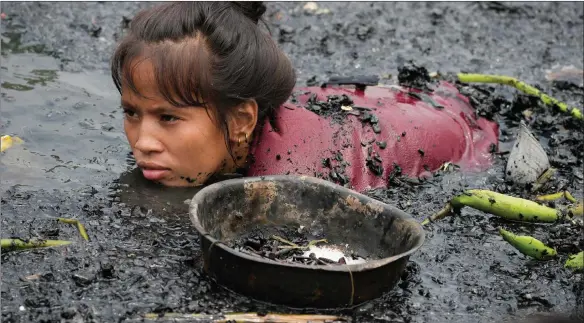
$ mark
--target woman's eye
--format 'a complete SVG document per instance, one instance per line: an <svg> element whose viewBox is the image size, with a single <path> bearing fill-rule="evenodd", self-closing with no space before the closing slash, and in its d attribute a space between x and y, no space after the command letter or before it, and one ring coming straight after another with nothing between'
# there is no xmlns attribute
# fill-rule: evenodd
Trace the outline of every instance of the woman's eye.
<svg viewBox="0 0 584 323"><path fill-rule="evenodd" d="M161 115L161 120L165 122L173 122L179 120L179 118L171 115Z"/></svg>
<svg viewBox="0 0 584 323"><path fill-rule="evenodd" d="M128 109L124 109L123 111L125 116L130 117L130 118L135 116L136 115L135 111Z"/></svg>

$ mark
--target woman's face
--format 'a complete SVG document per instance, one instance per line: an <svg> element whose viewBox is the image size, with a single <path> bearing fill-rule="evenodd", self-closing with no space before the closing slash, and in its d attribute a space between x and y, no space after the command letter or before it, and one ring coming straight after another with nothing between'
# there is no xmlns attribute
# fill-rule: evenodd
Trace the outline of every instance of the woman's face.
<svg viewBox="0 0 584 323"><path fill-rule="evenodd" d="M230 170L233 166L233 160L228 152L223 131L218 127L211 112L202 107L174 107L159 93L155 79L154 68L150 60L142 60L139 64L133 65L133 77L136 88L140 94L135 93L128 86L122 82L122 91L121 104L125 114L124 125L125 132L135 158L145 178L155 181L167 186L193 186L203 184L212 174Z"/></svg>

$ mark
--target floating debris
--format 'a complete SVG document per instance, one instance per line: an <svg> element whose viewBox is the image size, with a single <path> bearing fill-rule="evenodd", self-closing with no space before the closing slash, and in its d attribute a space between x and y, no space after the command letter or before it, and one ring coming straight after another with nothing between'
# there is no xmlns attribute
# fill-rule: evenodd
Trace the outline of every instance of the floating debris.
<svg viewBox="0 0 584 323"><path fill-rule="evenodd" d="M319 8L317 3L313 2L308 2L303 6L303 10L306 12L312 13L316 12Z"/></svg>
<svg viewBox="0 0 584 323"><path fill-rule="evenodd" d="M72 243L71 241L57 240L32 239L8 238L10 239L1 239L1 250L9 249L7 250L20 249L26 249L41 248L68 245Z"/></svg>
<svg viewBox="0 0 584 323"><path fill-rule="evenodd" d="M57 218L58 221L64 223L71 224L77 226L77 228L81 236L87 241L89 241L89 237L86 231L84 226L80 221L76 219L62 218Z"/></svg>
<svg viewBox="0 0 584 323"><path fill-rule="evenodd" d="M24 142L21 138L15 136L5 135L1 137L0 152L3 152L11 147L16 144L20 144Z"/></svg>
<svg viewBox="0 0 584 323"><path fill-rule="evenodd" d="M539 260L547 260L556 256L557 254L556 250L547 246L540 241L532 237L528 236L519 236L512 233L503 229L500 229L499 232L503 239L509 243L519 251L523 254Z"/></svg>
<svg viewBox="0 0 584 323"><path fill-rule="evenodd" d="M458 82L467 83L481 83L502 84L511 86L522 92L539 98L544 103L551 106L555 106L562 112L568 113L577 119L582 120L582 111L574 107L570 107L566 104L558 100L543 93L536 88L514 78L507 76L493 75L457 73Z"/></svg>
<svg viewBox="0 0 584 323"><path fill-rule="evenodd" d="M537 181L540 175L550 168L550 163L546 153L540 143L531 133L523 121L519 125L519 132L517 138L509 156L506 168L506 176L515 183L524 185L533 183Z"/></svg>
<svg viewBox="0 0 584 323"><path fill-rule="evenodd" d="M571 193L567 191L563 191L561 192L550 194L537 196L536 199L538 201L554 201L559 199L563 197L567 200L573 203L576 203L577 201L571 194Z"/></svg>
<svg viewBox="0 0 584 323"><path fill-rule="evenodd" d="M499 193L486 190L468 190L452 199L444 208L437 213L426 219L421 223L424 225L442 218L448 215L454 210L459 210L465 206L471 207L500 217L509 220L525 222L532 222L547 223L557 221L561 216L561 212L557 210L537 203L532 201Z"/></svg>
<svg viewBox="0 0 584 323"><path fill-rule="evenodd" d="M307 2L303 7L304 12L310 15L322 15L331 13L330 9L326 8L320 8L316 2Z"/></svg>
<svg viewBox="0 0 584 323"><path fill-rule="evenodd" d="M565 263L564 267L567 268L578 270L583 270L584 268L584 251L582 251L577 254L573 255L570 255L568 259Z"/></svg>
<svg viewBox="0 0 584 323"><path fill-rule="evenodd" d="M555 173L556 169L552 167L549 167L544 173L539 176L533 185L531 190L532 192L536 192L540 190L547 183L548 183Z"/></svg>
<svg viewBox="0 0 584 323"><path fill-rule="evenodd" d="M570 207L566 210L568 215L573 218L576 217L580 217L580 218L584 217L584 202L582 201L581 200L576 206Z"/></svg>
<svg viewBox="0 0 584 323"><path fill-rule="evenodd" d="M548 81L557 82L567 82L581 87L584 86L584 70L577 68L573 65L567 66L563 66L557 65L546 71L545 77Z"/></svg>

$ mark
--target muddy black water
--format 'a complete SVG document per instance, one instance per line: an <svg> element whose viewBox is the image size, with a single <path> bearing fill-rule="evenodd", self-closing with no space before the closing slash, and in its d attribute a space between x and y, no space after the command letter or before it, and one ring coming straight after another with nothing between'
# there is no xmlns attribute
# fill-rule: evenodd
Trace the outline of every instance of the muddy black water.
<svg viewBox="0 0 584 323"><path fill-rule="evenodd" d="M116 322L153 312L289 311L281 307L262 304L222 289L201 273L197 236L187 217L184 201L192 196L193 190L163 190L147 184L136 174L122 130L122 113L106 66L123 20L150 3L27 3L3 2L1 89L1 133L18 135L26 142L2 154L2 237L70 239L76 243L68 247L2 254L2 322ZM432 71L453 72L464 71L511 75L532 83L560 99L581 107L584 94L580 80L574 85L555 86L545 79L546 70L559 66L583 67L584 4L580 3L319 3L331 12L307 15L301 3L270 3L267 18L274 36L298 68L299 85L326 80L330 75L395 75L383 82L396 83L397 68L410 59ZM465 209L461 216L446 219L428 228L426 245L414 255L398 287L379 300L344 312L359 322L487 322L524 318L535 312L571 313L582 309L582 276L561 268L568 254L584 246L581 230L569 224L553 225L521 225L502 222L478 212ZM582 199L582 134L580 125L505 88L481 86L499 97L481 108L502 123L501 150L508 150L514 138L520 109L532 108L531 125L560 173L555 184L570 189L575 198ZM440 208L445 200L463 188L472 187L510 191L503 180L506 155L502 153L494 168L483 174L465 175L450 173L417 187L405 185L369 194L395 205L421 219ZM535 262L519 254L496 234L499 226L530 235L559 248L559 258L548 262ZM83 242L72 225L58 224L51 217L75 217L85 222L91 241Z"/></svg>

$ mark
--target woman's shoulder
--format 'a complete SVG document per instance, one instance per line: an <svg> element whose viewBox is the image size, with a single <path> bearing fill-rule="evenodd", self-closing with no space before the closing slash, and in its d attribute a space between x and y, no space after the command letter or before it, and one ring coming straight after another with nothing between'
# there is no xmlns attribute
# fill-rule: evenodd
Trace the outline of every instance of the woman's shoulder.
<svg viewBox="0 0 584 323"><path fill-rule="evenodd" d="M272 122L266 121L259 136L250 150L253 162L248 169L248 176L255 176L273 174L287 174L291 173L315 176L318 171L317 166L320 162L322 152L334 145L332 136L336 127L326 119L292 100L279 107L275 118Z"/></svg>

